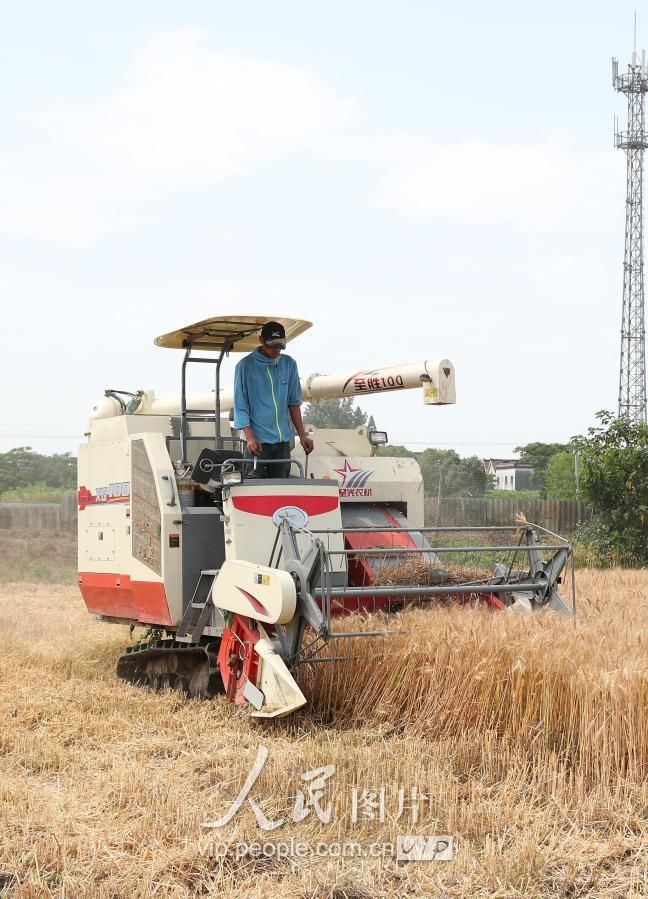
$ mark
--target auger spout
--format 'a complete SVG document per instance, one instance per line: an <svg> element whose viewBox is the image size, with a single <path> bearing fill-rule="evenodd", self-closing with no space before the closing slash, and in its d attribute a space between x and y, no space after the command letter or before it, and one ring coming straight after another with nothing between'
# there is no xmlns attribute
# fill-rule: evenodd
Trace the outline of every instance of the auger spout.
<svg viewBox="0 0 648 899"><path fill-rule="evenodd" d="M331 398L356 397L418 388L422 390L423 400L426 405L448 405L456 402L454 365L447 359L402 363L371 369L361 369L331 374L313 374L301 379L302 401L318 403ZM156 397L154 391L144 390L135 414L162 415L176 415L181 413L181 398L176 395ZM123 410L116 399L106 395L93 408L90 415L90 421L122 414ZM192 408L210 410L215 409L215 390L187 394L187 405ZM228 413L233 405L233 390L226 389L220 392L220 413Z"/></svg>

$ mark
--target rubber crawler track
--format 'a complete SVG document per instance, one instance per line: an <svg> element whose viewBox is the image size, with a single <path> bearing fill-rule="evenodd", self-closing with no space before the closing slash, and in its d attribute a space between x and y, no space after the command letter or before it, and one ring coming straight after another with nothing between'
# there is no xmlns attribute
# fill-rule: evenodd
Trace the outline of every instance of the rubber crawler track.
<svg viewBox="0 0 648 899"><path fill-rule="evenodd" d="M188 644L169 638L146 644L128 647L117 661L117 677L137 686L146 686L157 690L165 686L172 687L193 696L204 698L211 698L224 691L217 660L220 640L202 644Z"/></svg>

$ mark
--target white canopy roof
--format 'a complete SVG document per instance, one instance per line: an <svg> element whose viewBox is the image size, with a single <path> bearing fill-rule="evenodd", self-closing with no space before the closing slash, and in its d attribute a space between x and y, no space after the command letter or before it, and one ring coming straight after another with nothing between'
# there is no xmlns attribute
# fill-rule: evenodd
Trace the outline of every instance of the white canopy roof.
<svg viewBox="0 0 648 899"><path fill-rule="evenodd" d="M168 348L186 349L189 344L193 347L210 351L220 351L224 345L231 343L230 349L234 352L250 352L258 346L260 330L267 321L278 321L285 329L287 343L312 326L312 322L279 316L226 315L213 317L178 329L155 338L155 345Z"/></svg>

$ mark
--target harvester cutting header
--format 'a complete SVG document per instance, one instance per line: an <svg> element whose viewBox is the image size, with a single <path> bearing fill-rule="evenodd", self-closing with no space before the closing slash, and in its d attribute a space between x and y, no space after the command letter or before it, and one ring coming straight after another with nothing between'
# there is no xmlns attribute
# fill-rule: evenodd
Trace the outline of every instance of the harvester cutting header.
<svg viewBox="0 0 648 899"><path fill-rule="evenodd" d="M482 601L495 609L547 607L569 613L556 588L571 552L565 541L534 526L487 529L424 528L422 475L415 459L375 456L376 448L388 435L362 427L352 430L311 430L302 443L310 454L294 448L283 477L258 476L256 462L244 457L245 442L232 427L233 393L221 390L221 364L229 354L255 351L267 316L224 316L208 319L156 338L157 346L184 350L179 397L157 397L151 390L108 391L91 412L87 443L79 448L79 585L89 611L104 620L148 625L169 635L128 649L118 662L118 674L136 684L170 684L199 697L224 692L234 703L251 705L257 718L285 715L307 702L291 673L299 664L325 660L329 641L372 633L334 632L335 617L356 612L388 612L413 600ZM296 403L417 388L426 405L439 406L455 403L454 368L447 359L303 378L294 386ZM186 391L189 364L213 365L214 391L193 394ZM286 342L310 328L310 321L276 318Z"/></svg>

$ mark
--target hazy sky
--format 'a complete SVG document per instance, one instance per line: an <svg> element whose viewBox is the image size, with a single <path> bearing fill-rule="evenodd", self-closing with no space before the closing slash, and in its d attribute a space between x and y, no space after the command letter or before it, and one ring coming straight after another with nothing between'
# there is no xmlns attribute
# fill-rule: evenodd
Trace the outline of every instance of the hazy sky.
<svg viewBox="0 0 648 899"><path fill-rule="evenodd" d="M0 276L5 328L0 450L27 444L42 452L76 451L90 407L106 387L174 392L178 385L181 354L152 346L155 335L210 315L247 312L308 318L315 327L289 346L303 375L447 356L456 366L457 406L424 408L418 391L369 398L362 404L395 443L456 448L463 455L507 455L521 442L565 440L591 425L598 408L616 409L624 233L625 156L612 145L613 114L625 115L623 98L611 88L610 56L617 55L624 71L632 48L633 4L618 3L335 2L186 2L4 3L0 31ZM638 46L648 44L648 14L640 16ZM231 384L233 358L223 380Z"/></svg>

